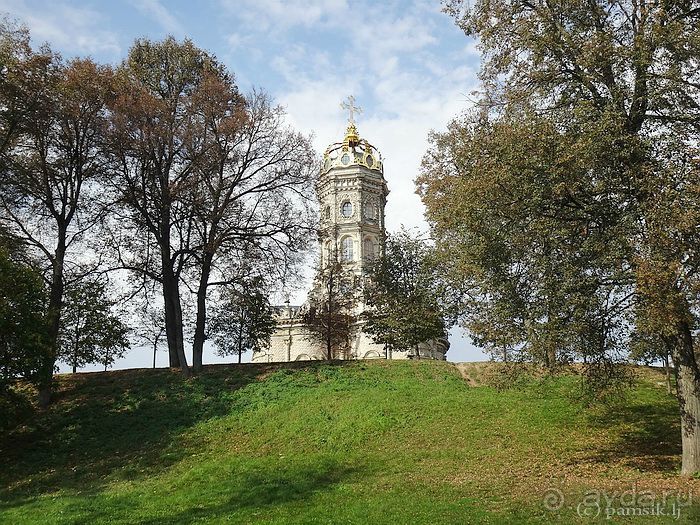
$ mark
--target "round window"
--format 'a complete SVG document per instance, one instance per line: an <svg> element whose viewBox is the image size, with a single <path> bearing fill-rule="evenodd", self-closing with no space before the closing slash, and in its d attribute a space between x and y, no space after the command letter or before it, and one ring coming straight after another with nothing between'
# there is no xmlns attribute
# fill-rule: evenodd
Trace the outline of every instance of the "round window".
<svg viewBox="0 0 700 525"><path fill-rule="evenodd" d="M372 155L367 155L365 160L368 167L373 167L374 163L374 159Z"/></svg>
<svg viewBox="0 0 700 525"><path fill-rule="evenodd" d="M347 201L346 201L342 204L341 209L341 215L346 218L352 216L353 212L353 206L351 202Z"/></svg>
<svg viewBox="0 0 700 525"><path fill-rule="evenodd" d="M341 158L341 163L344 165L348 165L350 162L350 156L346 153L347 154L343 154Z"/></svg>

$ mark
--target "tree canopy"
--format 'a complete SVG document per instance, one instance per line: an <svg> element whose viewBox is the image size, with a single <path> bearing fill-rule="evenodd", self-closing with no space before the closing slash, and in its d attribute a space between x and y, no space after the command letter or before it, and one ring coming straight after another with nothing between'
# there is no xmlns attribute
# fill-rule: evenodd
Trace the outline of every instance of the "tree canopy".
<svg viewBox="0 0 700 525"><path fill-rule="evenodd" d="M363 331L369 334L376 343L385 345L389 352L396 350L407 351L420 358L420 344L433 339L445 337L446 333L445 320L441 309L439 293L433 267L430 263L431 250L427 243L404 229L386 239L381 254L371 265L364 291L367 308L361 317L365 320Z"/></svg>
<svg viewBox="0 0 700 525"><path fill-rule="evenodd" d="M561 2L499 0L449 3L445 6L468 35L478 38L483 53L481 90L475 110L452 122L447 132L434 135L417 184L433 229L439 256L454 286L462 292L462 321L484 345L505 345L550 366L573 359L585 361L591 371L615 371L609 364L626 360L633 340L643 337L663 341L677 368L683 444L683 474L700 471L700 375L693 338L698 328L700 171L697 148L700 129L700 40L698 36L700 9L697 2L643 3L625 1Z"/></svg>
<svg viewBox="0 0 700 525"><path fill-rule="evenodd" d="M153 324L153 302L159 301L171 367L179 367L186 376L191 372L186 355L190 336L194 371L200 371L208 321L207 312L221 298L211 287L240 287L253 275L261 275L271 282L296 272L301 253L314 230L311 214L315 160L309 140L287 125L285 113L262 89L240 94L233 75L216 57L186 39L136 40L124 61L116 68L80 58L66 61L47 45L33 49L28 30L4 19L0 23L0 229L13 244L24 247L21 263L34 272L26 281L41 275L47 298L44 307L47 347L33 376L42 405L50 401L53 374L59 359L71 363L75 368L97 359L107 367L127 345L126 324ZM131 319L118 320L111 308L116 300L133 307ZM157 327L137 333L151 332L157 348L161 332ZM106 291L114 282L121 296L112 298Z"/></svg>

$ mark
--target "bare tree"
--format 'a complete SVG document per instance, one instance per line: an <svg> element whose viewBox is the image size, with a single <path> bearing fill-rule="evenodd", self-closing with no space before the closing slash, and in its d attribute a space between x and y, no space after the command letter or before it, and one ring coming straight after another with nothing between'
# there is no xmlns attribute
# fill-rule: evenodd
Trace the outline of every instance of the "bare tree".
<svg viewBox="0 0 700 525"><path fill-rule="evenodd" d="M309 141L285 125L283 108L273 107L267 94L255 91L243 100L224 82L208 79L206 90L202 92L207 98L199 103L212 145L207 156L196 168L197 183L190 187L194 214L192 238L196 240L193 252L194 272L198 275L196 317L193 347L193 367L201 370L207 313L207 291L210 286L236 284L230 276L238 274L238 279L245 279L251 274L265 273L268 280L276 274L281 275L298 260L294 257L305 247L313 224L310 208L312 201L314 158Z"/></svg>

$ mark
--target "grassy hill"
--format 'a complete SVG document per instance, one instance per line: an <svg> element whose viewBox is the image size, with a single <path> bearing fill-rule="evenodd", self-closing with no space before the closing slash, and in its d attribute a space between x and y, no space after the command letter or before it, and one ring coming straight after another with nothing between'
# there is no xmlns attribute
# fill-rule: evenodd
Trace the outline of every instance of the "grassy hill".
<svg viewBox="0 0 700 525"><path fill-rule="evenodd" d="M169 370L132 370L59 377L57 402L46 412L28 415L26 424L0 439L0 523L392 523L590 523L596 506L589 499L580 507L585 491L597 490L619 506L624 491L636 498L649 490L657 503L666 490L669 508L676 494L694 493L700 498L700 481L678 479L680 443L675 400L666 393L661 374L650 369L637 369L637 386L612 404L586 408L577 397L577 378L567 375L522 378L509 389L494 388L495 366L486 364L457 367L445 362L371 362L324 364L209 366L203 376L187 381ZM611 523L698 523L700 509L683 505L680 518L606 518L603 506L596 521ZM547 510L543 498L548 503L562 495L564 500L560 510Z"/></svg>

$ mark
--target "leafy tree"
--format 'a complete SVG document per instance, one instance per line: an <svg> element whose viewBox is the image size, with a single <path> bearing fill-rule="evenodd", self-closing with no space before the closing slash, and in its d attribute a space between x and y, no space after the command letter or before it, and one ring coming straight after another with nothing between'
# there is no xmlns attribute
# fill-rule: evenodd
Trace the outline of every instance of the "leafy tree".
<svg viewBox="0 0 700 525"><path fill-rule="evenodd" d="M208 292L211 286L238 284L230 276L248 275L255 260L256 272L264 267L272 274L277 266L289 264L305 243L309 233L308 204L310 200L313 160L308 140L284 125L284 110L273 106L265 94L257 91L246 97L240 94L233 78L215 58L186 40L181 43L170 37L161 42L137 40L119 71L112 121L111 150L115 199L122 205L114 218L113 245L120 267L161 284L164 303L166 333L170 356L170 366L180 366L185 374L191 373L186 361L183 322L191 312L194 319L193 370L200 370L206 331ZM181 286L193 292L195 299L194 311L188 310Z"/></svg>
<svg viewBox="0 0 700 525"><path fill-rule="evenodd" d="M185 375L191 374L185 355L183 324L183 314L180 281L191 253L192 207L183 196L197 182L194 173L195 167L208 153L209 145L204 138L206 131L201 118L199 105L210 76L226 83L229 77L215 59L186 40L180 43L171 37L161 42L137 39L120 69L112 111L110 147L115 195L121 206L115 226L114 246L121 267L161 283L164 303L165 322L171 367L180 367Z"/></svg>
<svg viewBox="0 0 700 525"><path fill-rule="evenodd" d="M31 107L25 96L25 84L27 80L23 73L27 66L37 58L31 49L29 32L26 27L20 27L15 23L5 17L0 20L0 99L3 103L0 107L0 160L5 161L4 154L11 148L19 135L24 125L26 116Z"/></svg>
<svg viewBox="0 0 700 525"><path fill-rule="evenodd" d="M210 334L221 356L236 355L240 364L243 353L248 351L257 352L269 347L270 339L276 328L276 323L274 317L274 308L270 305L269 300L261 279L256 279L246 283L239 288L230 287L224 288L223 299L218 306L217 310L210 323Z"/></svg>
<svg viewBox="0 0 700 525"><path fill-rule="evenodd" d="M48 351L48 344L45 315L45 292L40 274L18 261L13 259L5 248L0 245L0 397L7 393L10 385L18 378L26 379L35 384L39 384L39 375Z"/></svg>
<svg viewBox="0 0 700 525"><path fill-rule="evenodd" d="M400 233L387 237L382 255L371 265L364 291L367 308L361 317L366 321L362 330L370 335L375 342L386 346L390 350L413 350L415 356L420 357L419 345L432 339L445 337L445 323L439 302L438 280L434 276L433 266L429 263L430 248L426 242L403 229Z"/></svg>
<svg viewBox="0 0 700 525"><path fill-rule="evenodd" d="M23 418L31 407L31 403L22 390L14 387L18 380L23 380L35 385L39 384L39 373L48 353L48 342L45 315L46 296L41 276L37 272L22 262L15 249L7 249L0 229L0 432L10 429Z"/></svg>
<svg viewBox="0 0 700 525"><path fill-rule="evenodd" d="M472 325L479 303L513 313L510 323L501 315L486 319L490 331L517 336L516 341L532 358L550 364L578 357L585 361L597 385L609 384L610 365L627 357L633 332L661 340L676 364L683 445L682 475L700 471L700 368L695 356L693 334L697 329L700 202L700 169L697 158L700 87L698 26L700 13L696 2L651 4L623 1L565 2L483 1L468 6L462 1L448 2L447 9L468 34L479 38L484 56L482 71L483 89L476 112L452 123L447 133L434 136L418 185L432 223L440 257L454 283L467 282L463 322Z"/></svg>
<svg viewBox="0 0 700 525"><path fill-rule="evenodd" d="M68 288L65 299L60 337L61 349L59 358L72 366L73 374L79 368L92 363L104 364L105 370L126 352L131 347L128 339L129 329L113 311L117 303L109 298L105 284L93 279L78 283Z"/></svg>
<svg viewBox="0 0 700 525"><path fill-rule="evenodd" d="M111 70L88 60L76 60L66 63L45 47L35 54L28 45L28 33L16 39L17 33L8 34L6 27L2 32L2 60L5 65L0 94L3 100L2 122L4 150L0 151L4 172L0 184L0 221L31 250L32 259L37 261L48 288L49 351L40 371L39 399L42 406L50 401L52 377L59 348L59 333L65 284L69 275L91 270L78 269L77 248L83 241L87 232L102 218L101 210L94 207L97 182L104 173L105 164L100 150L106 119L106 102L110 95Z"/></svg>

